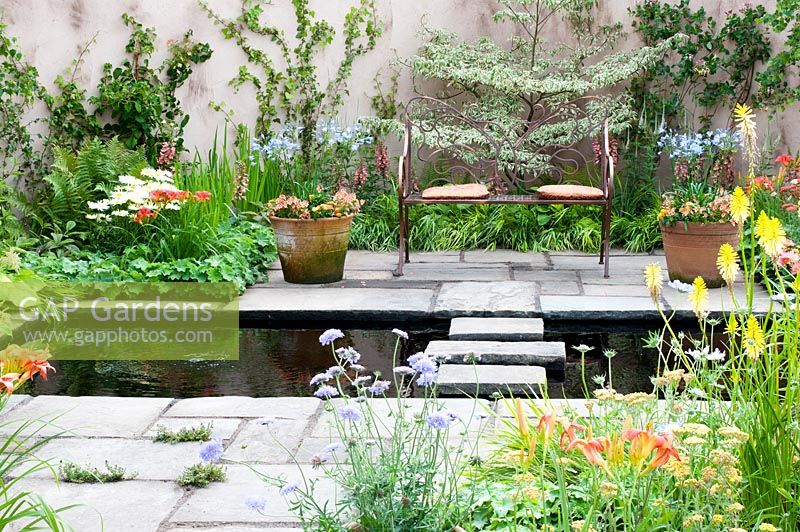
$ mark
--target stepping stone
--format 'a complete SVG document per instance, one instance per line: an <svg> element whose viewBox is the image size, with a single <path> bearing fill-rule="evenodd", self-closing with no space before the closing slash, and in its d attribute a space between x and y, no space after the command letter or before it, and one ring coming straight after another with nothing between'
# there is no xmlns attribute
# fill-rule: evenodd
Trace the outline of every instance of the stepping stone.
<svg viewBox="0 0 800 532"><path fill-rule="evenodd" d="M479 364L496 364L516 366L532 365L541 366L549 370L563 371L565 366L566 352L564 342L511 342L489 341L447 341L433 341L428 344L424 354L431 356L440 355L449 356L448 364L457 364L471 363L473 359Z"/></svg>
<svg viewBox="0 0 800 532"><path fill-rule="evenodd" d="M438 392L442 395L458 395L462 394L486 396L496 393L507 395L511 394L520 395L532 395L541 396L543 389L547 386L546 371L543 367L535 366L472 365L456 365L448 364L440 367L438 378Z"/></svg>
<svg viewBox="0 0 800 532"><path fill-rule="evenodd" d="M543 337L543 320L538 318L492 318L470 317L459 317L452 320L450 325L449 338L454 341L471 340L516 341L541 341Z"/></svg>

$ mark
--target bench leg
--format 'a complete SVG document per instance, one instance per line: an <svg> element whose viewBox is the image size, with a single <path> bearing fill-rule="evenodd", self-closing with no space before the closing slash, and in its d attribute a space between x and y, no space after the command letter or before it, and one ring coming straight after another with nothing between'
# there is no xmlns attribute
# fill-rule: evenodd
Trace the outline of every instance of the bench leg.
<svg viewBox="0 0 800 532"><path fill-rule="evenodd" d="M399 231L398 262L397 268L392 272L395 277L403 276L403 268L404 262L408 262L408 254L406 233L407 227L407 217L406 213L407 209L401 202L399 208Z"/></svg>
<svg viewBox="0 0 800 532"><path fill-rule="evenodd" d="M600 264L604 264L604 278L609 278L610 247L610 237L611 211L611 205L603 206L601 234Z"/></svg>
<svg viewBox="0 0 800 532"><path fill-rule="evenodd" d="M410 260L409 231L409 212L410 208L407 204L404 209L404 217L405 251L405 262L410 264Z"/></svg>

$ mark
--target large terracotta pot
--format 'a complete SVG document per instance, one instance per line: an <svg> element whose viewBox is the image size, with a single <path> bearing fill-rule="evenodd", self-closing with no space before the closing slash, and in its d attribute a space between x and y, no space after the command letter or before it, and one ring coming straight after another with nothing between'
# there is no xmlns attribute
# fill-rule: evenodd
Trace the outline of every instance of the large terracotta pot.
<svg viewBox="0 0 800 532"><path fill-rule="evenodd" d="M284 280L290 283L305 284L319 284L339 281L343 278L344 265L353 215L339 218L324 218L312 220L291 219L274 217L269 218L275 234L277 247L283 273Z"/></svg>
<svg viewBox="0 0 800 532"><path fill-rule="evenodd" d="M673 225L661 225L661 230L669 275L670 279L690 283L698 276L703 278L709 287L721 287L724 281L718 270L716 262L719 250L723 244L728 243L738 250L739 238L739 228L731 223L713 223L709 224L699 223L677 223Z"/></svg>

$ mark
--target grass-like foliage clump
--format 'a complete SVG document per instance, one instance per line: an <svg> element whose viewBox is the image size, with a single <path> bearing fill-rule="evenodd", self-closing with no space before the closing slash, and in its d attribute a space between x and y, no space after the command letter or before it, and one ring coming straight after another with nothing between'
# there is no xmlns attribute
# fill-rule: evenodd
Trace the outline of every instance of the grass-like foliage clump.
<svg viewBox="0 0 800 532"><path fill-rule="evenodd" d="M184 442L206 441L210 440L212 432L213 424L209 423L207 424L203 423L198 426L192 427L183 427L176 431L171 430L162 425L157 426L157 434L153 437L153 441L174 444Z"/></svg>
<svg viewBox="0 0 800 532"><path fill-rule="evenodd" d="M128 473L123 467L111 464L106 461L104 470L90 466L85 466L68 461L61 464L59 470L59 478L64 482L84 484L82 483L103 483L116 482L134 479L139 473Z"/></svg>

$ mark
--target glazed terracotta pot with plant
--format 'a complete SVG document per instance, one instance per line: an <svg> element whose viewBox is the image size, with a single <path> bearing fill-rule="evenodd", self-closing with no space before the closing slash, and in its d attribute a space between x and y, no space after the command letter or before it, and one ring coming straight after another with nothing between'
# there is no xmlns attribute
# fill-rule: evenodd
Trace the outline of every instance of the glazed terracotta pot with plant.
<svg viewBox="0 0 800 532"><path fill-rule="evenodd" d="M362 203L352 190L365 183L369 178L361 153L361 148L372 143L372 137L357 124L343 129L331 120L320 123L310 136L305 134L301 128L290 126L278 134L254 143L253 148L263 157L277 164L287 192L268 202L264 213L275 233L276 243L284 280L290 283L317 284L336 282L342 279L353 217L360 209Z"/></svg>
<svg viewBox="0 0 800 532"><path fill-rule="evenodd" d="M671 190L663 195L659 219L670 280L690 283L697 277L703 278L709 287L720 287L724 281L718 270L717 259L720 247L727 243L737 250L739 243L739 227L732 213L732 202L736 201L732 188L734 183L733 156L738 149L741 137L738 131L719 129L715 131L691 133L664 132L660 140L660 147L668 154L673 165L674 182Z"/></svg>

